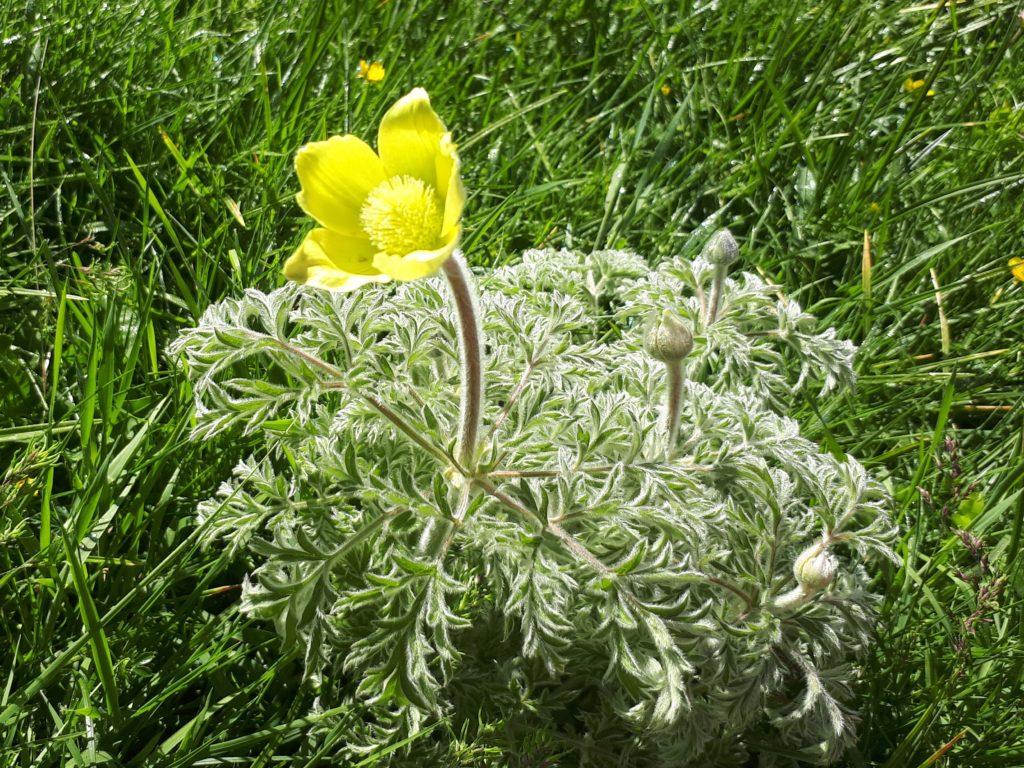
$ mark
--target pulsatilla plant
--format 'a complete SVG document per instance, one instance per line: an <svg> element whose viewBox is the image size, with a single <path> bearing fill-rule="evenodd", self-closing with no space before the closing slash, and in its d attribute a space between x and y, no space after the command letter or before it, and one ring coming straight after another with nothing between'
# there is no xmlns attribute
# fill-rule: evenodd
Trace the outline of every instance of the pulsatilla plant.
<svg viewBox="0 0 1024 768"><path fill-rule="evenodd" d="M203 536L251 562L241 601L246 613L273 621L287 652L301 654L320 705L353 707L346 750L370 749L412 734L438 719L485 738L488 723L518 723L563 756L559 764L744 765L755 752L764 764L833 760L852 736L856 660L870 642L873 614L867 567L893 540L885 493L857 461L821 452L784 413L794 392L814 385L823 394L853 384L852 345L815 330L815 319L752 273L728 274L740 251L728 230L713 234L698 257L668 259L655 270L633 253L535 250L475 281L457 249L463 198L456 147L419 89L397 103L381 124L377 153L354 137L334 138L299 151L300 203L319 223L287 263L286 276L307 283L222 301L174 343L194 385L198 439L232 430L260 436L261 449L239 464L232 480L198 510ZM435 733L415 747L418 764L454 765L453 746Z"/></svg>

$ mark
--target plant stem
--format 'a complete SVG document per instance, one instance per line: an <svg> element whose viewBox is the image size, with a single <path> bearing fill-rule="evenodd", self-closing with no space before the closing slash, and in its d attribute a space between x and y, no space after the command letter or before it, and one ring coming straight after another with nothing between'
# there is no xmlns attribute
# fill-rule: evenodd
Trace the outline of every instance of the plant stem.
<svg viewBox="0 0 1024 768"><path fill-rule="evenodd" d="M522 516L537 523L564 544L571 553L598 573L604 575L615 575L614 571L606 565L555 520L546 519L501 490L483 476L475 476L472 481L494 498ZM740 588L724 580L707 574L703 574L707 581L728 590L742 598L748 612L755 607L755 598ZM634 604L647 610L646 606L626 587L625 594Z"/></svg>
<svg viewBox="0 0 1024 768"><path fill-rule="evenodd" d="M515 478L554 478L561 477L567 473L563 470L555 469L499 469L484 473L486 477L502 479ZM627 470L638 470L655 469L662 466L662 462L643 462L635 464L584 465L575 467L572 471L588 474L604 474L612 471L620 466ZM688 464L684 466L677 465L673 466L674 470L693 472L713 472L716 466L708 464Z"/></svg>
<svg viewBox="0 0 1024 768"><path fill-rule="evenodd" d="M459 461L467 471L473 471L481 413L483 384L482 332L471 275L460 253L456 252L442 265L452 293L460 328L461 373L460 430L456 453Z"/></svg>
<svg viewBox="0 0 1024 768"><path fill-rule="evenodd" d="M666 363L668 381L667 382L667 409L666 413L667 439L666 456L670 458L674 451L678 437L680 422L684 375L682 361L671 361Z"/></svg>
<svg viewBox="0 0 1024 768"><path fill-rule="evenodd" d="M360 391L352 386L340 369L295 346L266 335L253 333L252 337L269 340L288 353L329 374L333 380L326 381L321 384L325 389L340 389L352 391L391 422L413 442L443 463L450 463L451 459L440 449L431 444L406 420L377 397Z"/></svg>
<svg viewBox="0 0 1024 768"><path fill-rule="evenodd" d="M715 269L710 294L708 299L707 312L705 318L705 325L709 326L714 323L717 317L721 295L728 268L726 264L717 264Z"/></svg>
<svg viewBox="0 0 1024 768"><path fill-rule="evenodd" d="M485 439L492 437L508 417L519 397L524 391L529 379L536 367L541 361L546 350L547 336L540 346L545 347L529 361L518 382L506 401L500 412L489 428Z"/></svg>

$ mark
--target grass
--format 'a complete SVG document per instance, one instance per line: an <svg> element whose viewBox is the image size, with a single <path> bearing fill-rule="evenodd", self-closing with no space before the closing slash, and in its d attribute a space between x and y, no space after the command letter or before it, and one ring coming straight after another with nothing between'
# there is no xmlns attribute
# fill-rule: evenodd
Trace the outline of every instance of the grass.
<svg viewBox="0 0 1024 768"><path fill-rule="evenodd" d="M477 266L502 263L533 246L629 246L655 261L700 243L693 234L726 223L742 238L745 259L860 346L858 390L844 399L806 402L798 415L806 431L830 450L853 453L889 482L901 528L903 565L878 576L885 598L877 648L859 687L864 718L850 766L1024 766L1024 423L1024 286L1011 278L1006 260L1023 254L1024 131L1021 2L890 3L721 0L717 3L595 2L350 2L258 0L101 2L91 0L0 3L0 372L0 666L0 765L328 765L338 736L305 741L310 719L341 724L347 712L315 713L295 659L281 659L273 629L235 610L244 564L198 547L193 511L249 449L244 440L191 444L189 387L164 354L166 344L213 300L280 282L279 267L307 225L293 201L292 154L302 142L345 130L370 136L384 108L413 85L424 85L460 140L470 198L464 248ZM354 77L360 57L384 62L387 78L376 87ZM478 764L500 746L467 742L465 765ZM388 755L374 754L363 765L384 765Z"/></svg>

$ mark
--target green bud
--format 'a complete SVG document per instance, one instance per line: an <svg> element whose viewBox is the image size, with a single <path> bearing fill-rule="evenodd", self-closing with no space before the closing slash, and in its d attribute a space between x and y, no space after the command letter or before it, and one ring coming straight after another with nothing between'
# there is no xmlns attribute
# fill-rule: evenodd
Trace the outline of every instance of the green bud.
<svg viewBox="0 0 1024 768"><path fill-rule="evenodd" d="M739 256L739 247L734 237L726 227L714 233L705 245L702 251L702 256L709 262L714 265L727 266L735 262Z"/></svg>
<svg viewBox="0 0 1024 768"><path fill-rule="evenodd" d="M798 582L804 589L816 592L826 589L834 580L838 566L838 562L835 556L820 544L815 544L804 550L795 561L793 569L794 575Z"/></svg>
<svg viewBox="0 0 1024 768"><path fill-rule="evenodd" d="M693 339L692 334L685 324L673 313L665 309L660 316L654 316L649 320L644 337L644 348L655 359L665 362L675 362L683 359L691 352L693 345Z"/></svg>

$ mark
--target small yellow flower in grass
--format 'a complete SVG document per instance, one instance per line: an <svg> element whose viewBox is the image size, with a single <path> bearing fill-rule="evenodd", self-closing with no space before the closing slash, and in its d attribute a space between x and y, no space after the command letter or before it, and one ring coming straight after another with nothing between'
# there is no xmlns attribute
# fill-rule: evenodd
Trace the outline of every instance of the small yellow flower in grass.
<svg viewBox="0 0 1024 768"><path fill-rule="evenodd" d="M359 62L357 77L364 79L368 82L374 84L381 82L385 77L386 72L384 67L380 61L375 61L371 63L361 59Z"/></svg>
<svg viewBox="0 0 1024 768"><path fill-rule="evenodd" d="M919 79L916 80L908 77L903 84L903 89L909 93L916 91L925 85L925 79ZM935 95L934 89L930 89L926 92L926 96L930 97Z"/></svg>
<svg viewBox="0 0 1024 768"><path fill-rule="evenodd" d="M454 251L460 236L465 193L459 174L460 163L452 137L431 107L427 92L418 87L395 103L385 114L378 131L378 153L354 135L337 136L303 146L296 155L295 166L302 190L297 197L300 207L322 226L312 230L284 266L284 274L290 280L332 290L352 290L371 282L406 281L433 275Z"/></svg>
<svg viewBox="0 0 1024 768"><path fill-rule="evenodd" d="M672 91L671 87L666 83L661 85L660 90L661 94L666 97L670 95Z"/></svg>
<svg viewBox="0 0 1024 768"><path fill-rule="evenodd" d="M1008 264L1011 270L1012 276L1021 282L1024 282L1024 258L1014 257L1009 260Z"/></svg>

